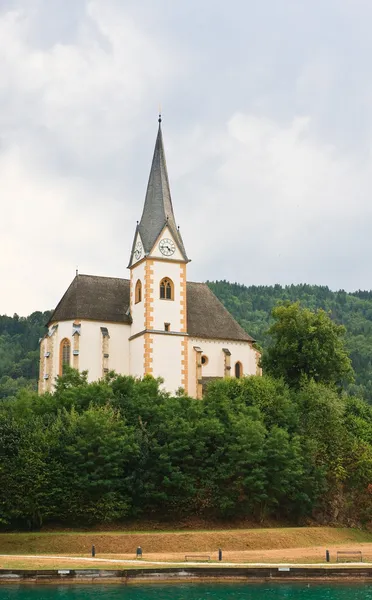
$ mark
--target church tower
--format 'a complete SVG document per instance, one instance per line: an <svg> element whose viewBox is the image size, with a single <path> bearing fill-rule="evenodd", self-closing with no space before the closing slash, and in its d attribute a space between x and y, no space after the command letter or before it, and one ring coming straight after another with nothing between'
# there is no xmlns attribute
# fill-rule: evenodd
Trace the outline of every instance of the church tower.
<svg viewBox="0 0 372 600"><path fill-rule="evenodd" d="M142 216L136 229L129 264L130 274L130 309L132 320L130 343L130 372L137 377L149 374L159 378L167 372L167 377L164 383L166 390L173 393L181 387L188 391L188 345L187 322L186 266L189 262L179 229L176 225L171 197L164 150L161 126L161 116L159 116L159 126Z"/></svg>

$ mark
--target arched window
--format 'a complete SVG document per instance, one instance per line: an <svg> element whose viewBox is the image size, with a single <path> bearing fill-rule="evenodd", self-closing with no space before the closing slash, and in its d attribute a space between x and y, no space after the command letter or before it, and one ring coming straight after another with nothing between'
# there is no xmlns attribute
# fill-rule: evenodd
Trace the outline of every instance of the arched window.
<svg viewBox="0 0 372 600"><path fill-rule="evenodd" d="M135 302L136 304L142 301L142 285L140 280L137 280L135 288Z"/></svg>
<svg viewBox="0 0 372 600"><path fill-rule="evenodd" d="M61 341L60 346L60 350L59 363L60 367L59 370L59 374L63 376L65 369L66 366L70 366L71 348L71 344L69 340L66 338Z"/></svg>
<svg viewBox="0 0 372 600"><path fill-rule="evenodd" d="M235 377L238 378L242 377L243 371L242 363L238 361L238 362L235 363Z"/></svg>
<svg viewBox="0 0 372 600"><path fill-rule="evenodd" d="M171 279L167 278L163 278L160 283L160 299L174 300L174 285Z"/></svg>

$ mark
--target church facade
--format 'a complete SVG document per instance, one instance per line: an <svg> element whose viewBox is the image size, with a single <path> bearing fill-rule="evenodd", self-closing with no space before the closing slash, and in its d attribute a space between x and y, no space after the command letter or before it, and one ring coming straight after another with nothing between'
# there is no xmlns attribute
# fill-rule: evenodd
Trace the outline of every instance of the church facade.
<svg viewBox="0 0 372 600"><path fill-rule="evenodd" d="M174 214L167 171L160 118L159 126L142 216L136 228L128 266L131 278L125 279L77 274L51 316L47 333L40 343L40 362L39 393L53 390L56 376L62 375L66 364L81 371L87 370L89 382L98 380L110 371L140 377L147 374L164 379L164 388L172 394L181 388L190 396L201 398L205 387L211 379L260 374L259 353L254 347L254 339L245 332L219 301L206 284L187 281L187 266L189 259Z"/></svg>

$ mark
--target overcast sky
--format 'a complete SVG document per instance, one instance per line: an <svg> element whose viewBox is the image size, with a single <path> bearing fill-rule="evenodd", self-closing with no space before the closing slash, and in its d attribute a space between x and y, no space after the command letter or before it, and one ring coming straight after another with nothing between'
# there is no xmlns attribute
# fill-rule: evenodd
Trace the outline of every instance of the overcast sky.
<svg viewBox="0 0 372 600"><path fill-rule="evenodd" d="M81 273L128 277L127 267L136 221L140 219L156 135L158 105L162 105L164 141L175 214L190 258L189 280L225 279L250 285L303 282L350 290L372 288L372 158L371 153L372 131L372 3L368 0L47 0L0 0L0 283L0 314L23 314L54 307L73 278L77 265Z"/></svg>

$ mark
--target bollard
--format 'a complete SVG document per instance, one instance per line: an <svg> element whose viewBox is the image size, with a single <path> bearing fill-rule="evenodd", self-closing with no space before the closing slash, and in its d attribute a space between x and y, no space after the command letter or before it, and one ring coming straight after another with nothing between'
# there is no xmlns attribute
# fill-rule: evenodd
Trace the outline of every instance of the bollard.
<svg viewBox="0 0 372 600"><path fill-rule="evenodd" d="M92 557L95 557L96 552L95 551L95 547L96 546L92 545L92 549L91 554L92 552Z"/></svg>
<svg viewBox="0 0 372 600"><path fill-rule="evenodd" d="M326 550L326 562L329 563L330 561L330 554L329 550Z"/></svg>
<svg viewBox="0 0 372 600"><path fill-rule="evenodd" d="M218 560L221 561L222 561L222 550L223 549L219 548L218 553Z"/></svg>
<svg viewBox="0 0 372 600"><path fill-rule="evenodd" d="M136 553L136 557L138 558L142 558L142 549L141 547L137 547Z"/></svg>

